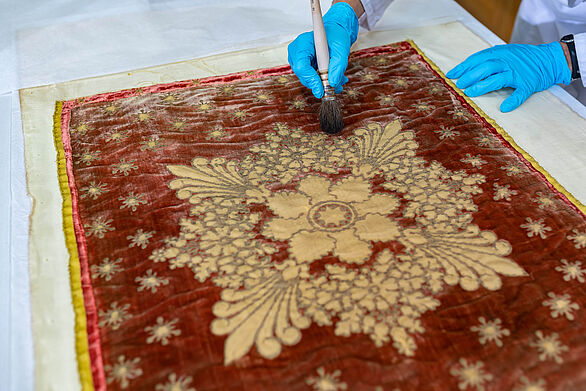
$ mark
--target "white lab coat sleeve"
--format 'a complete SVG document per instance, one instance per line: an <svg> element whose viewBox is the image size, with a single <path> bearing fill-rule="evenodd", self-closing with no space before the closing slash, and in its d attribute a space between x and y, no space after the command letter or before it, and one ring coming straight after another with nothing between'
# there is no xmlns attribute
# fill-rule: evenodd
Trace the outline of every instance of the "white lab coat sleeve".
<svg viewBox="0 0 586 391"><path fill-rule="evenodd" d="M359 18L359 22L360 26L368 30L372 30L376 24L380 19L384 13L387 8L393 0L361 0L363 6L365 11L363 15Z"/></svg>
<svg viewBox="0 0 586 391"><path fill-rule="evenodd" d="M586 32L578 34L574 34L574 38L578 64L581 74L581 78L583 86L586 87Z"/></svg>

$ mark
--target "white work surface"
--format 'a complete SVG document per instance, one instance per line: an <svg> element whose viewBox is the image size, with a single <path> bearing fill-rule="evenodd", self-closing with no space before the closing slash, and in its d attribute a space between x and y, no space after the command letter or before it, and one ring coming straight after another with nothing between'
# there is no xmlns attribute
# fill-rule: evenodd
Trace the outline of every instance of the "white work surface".
<svg viewBox="0 0 586 391"><path fill-rule="evenodd" d="M70 0L26 2L26 7L15 1L14 7L4 7L0 22L0 54L0 95L0 121L0 151L0 169L10 185L0 188L0 308L9 308L0 312L0 377L3 389L24 391L33 389L33 362L28 279L28 218L32 204L26 194L23 146L18 95L15 89L135 69L240 49L287 42L303 31L310 29L309 7L306 1L275 0L235 1L193 1L172 0L103 1L86 5ZM581 151L586 150L586 121L569 130L562 119L552 122L558 125L549 132L530 133L526 129L515 134L512 130L531 126L531 109L546 98L555 99L549 95L533 97L523 109L506 115L499 114L494 98L505 96L506 92L498 92L475 100L480 107L510 132L517 142L582 202L586 201L586 159ZM451 0L395 0L376 29L390 30L459 20L490 44L503 43ZM549 90L586 118L586 110L558 87ZM534 121L547 114L536 112ZM364 36L361 43L368 46L369 38ZM439 63L443 70L450 63ZM564 145L572 145L566 150L560 149ZM63 359L55 354L54 361Z"/></svg>

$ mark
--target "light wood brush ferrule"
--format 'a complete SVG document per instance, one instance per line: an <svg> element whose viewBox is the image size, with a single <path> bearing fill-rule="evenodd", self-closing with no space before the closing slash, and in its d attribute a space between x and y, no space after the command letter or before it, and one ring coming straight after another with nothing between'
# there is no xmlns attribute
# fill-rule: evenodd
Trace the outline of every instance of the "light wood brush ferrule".
<svg viewBox="0 0 586 391"><path fill-rule="evenodd" d="M324 25L319 0L310 0L312 16L314 39L318 69L318 73L322 81L324 88L324 95L323 99L327 100L331 100L335 99L335 91L329 84L328 80L329 62L329 53Z"/></svg>

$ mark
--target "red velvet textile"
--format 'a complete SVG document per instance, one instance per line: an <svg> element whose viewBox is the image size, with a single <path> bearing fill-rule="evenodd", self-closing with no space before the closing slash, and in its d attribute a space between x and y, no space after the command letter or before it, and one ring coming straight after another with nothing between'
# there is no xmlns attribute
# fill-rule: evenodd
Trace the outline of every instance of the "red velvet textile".
<svg viewBox="0 0 586 391"><path fill-rule="evenodd" d="M316 114L320 105L285 66L104 94L64 102L61 122L83 285L93 380L96 389L219 390L445 390L450 389L529 390L531 386L551 390L586 390L586 326L583 309L586 304L582 264L586 264L586 220L583 214L516 150L438 74L410 43L401 43L354 52L347 71L349 81L339 99L344 112L345 128L339 136L321 135ZM276 223L295 215L281 208L287 197L306 203L309 178L326 186L352 182L355 187L328 188L338 198L319 205L311 199L306 236L284 238ZM261 331L260 320L229 329L241 297L253 291L256 295L242 306L281 300L288 305L258 307L267 319L290 310L284 335L277 335L278 323ZM450 259L466 253L472 263L489 252L494 272L466 274L462 265L449 272ZM389 160L371 151L394 144L404 147ZM385 200L369 213L357 198L376 199ZM213 171L195 179L177 167ZM215 192L239 191L241 195L219 199ZM343 248L347 233L358 250ZM279 280L262 294L258 286ZM388 276L382 282L374 277L376 271ZM210 185L216 178L234 182ZM432 267L434 257L447 261ZM340 228L363 222L362 228ZM188 246L190 257L178 257ZM267 341L255 335L267 331ZM436 215L449 216L447 224Z"/></svg>

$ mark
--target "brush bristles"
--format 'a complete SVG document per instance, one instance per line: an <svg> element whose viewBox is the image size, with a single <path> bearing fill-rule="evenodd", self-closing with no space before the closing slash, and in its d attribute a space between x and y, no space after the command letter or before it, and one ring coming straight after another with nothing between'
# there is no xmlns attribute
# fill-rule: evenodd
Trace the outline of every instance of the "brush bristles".
<svg viewBox="0 0 586 391"><path fill-rule="evenodd" d="M323 99L319 111L319 116L320 126L322 130L326 133L330 134L334 134L338 133L343 129L344 125L343 117L342 112L337 100L333 99Z"/></svg>

